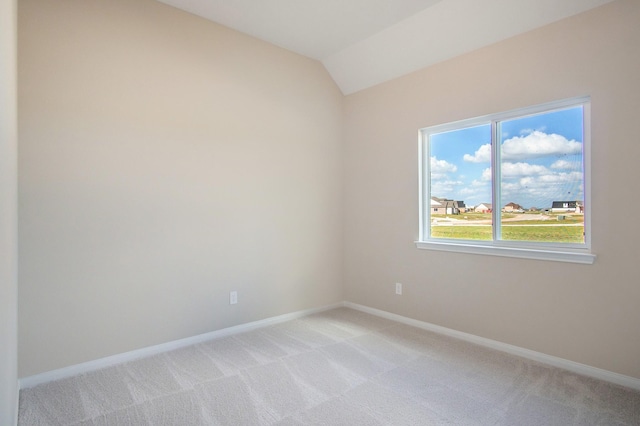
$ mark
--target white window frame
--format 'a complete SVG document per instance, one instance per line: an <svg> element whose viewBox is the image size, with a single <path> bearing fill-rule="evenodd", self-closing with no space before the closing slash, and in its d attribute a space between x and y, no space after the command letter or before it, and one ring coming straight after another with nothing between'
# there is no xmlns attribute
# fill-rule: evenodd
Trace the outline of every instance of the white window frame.
<svg viewBox="0 0 640 426"><path fill-rule="evenodd" d="M591 251L591 165L590 146L591 142L590 125L590 97L586 96L547 103L533 106L420 129L419 134L419 214L420 218L419 229L419 239L415 245L420 249L487 255L588 264L592 264L596 257ZM449 131L487 124L491 124L492 142L492 203L495 207L500 200L500 148L498 130L498 123L502 121L569 108L583 106L583 140L584 226L585 240L583 244L499 240L501 223L500 218L501 208L494 208L492 214L493 241L485 241L432 238L430 236L431 211L429 202L431 194L428 193L430 172L429 135Z"/></svg>

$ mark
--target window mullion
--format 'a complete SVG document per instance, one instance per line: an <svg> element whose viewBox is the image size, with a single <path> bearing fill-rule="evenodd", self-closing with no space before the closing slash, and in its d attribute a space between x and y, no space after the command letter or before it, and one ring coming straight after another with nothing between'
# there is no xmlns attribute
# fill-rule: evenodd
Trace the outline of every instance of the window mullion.
<svg viewBox="0 0 640 426"><path fill-rule="evenodd" d="M419 184L420 202L420 217L423 218L420 225L420 235L424 238L431 238L430 224L431 220L430 199L431 195L430 174L429 162L430 156L429 141L430 135L421 130L421 141L419 149L419 166L421 179Z"/></svg>

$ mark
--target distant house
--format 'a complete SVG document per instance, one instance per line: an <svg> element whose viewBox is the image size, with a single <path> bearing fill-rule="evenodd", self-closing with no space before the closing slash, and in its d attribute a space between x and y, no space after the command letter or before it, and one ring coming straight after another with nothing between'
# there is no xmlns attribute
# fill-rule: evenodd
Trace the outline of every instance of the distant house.
<svg viewBox="0 0 640 426"><path fill-rule="evenodd" d="M461 213L460 206L460 202L464 208L464 202L447 199L444 198L432 197L430 203L431 213L434 214L456 215Z"/></svg>
<svg viewBox="0 0 640 426"><path fill-rule="evenodd" d="M525 209L520 205L516 203L510 202L503 207L502 211L505 212L524 212Z"/></svg>
<svg viewBox="0 0 640 426"><path fill-rule="evenodd" d="M474 208L475 212L488 213L492 212L492 204L490 203L481 203Z"/></svg>
<svg viewBox="0 0 640 426"><path fill-rule="evenodd" d="M432 215L433 214L440 214L442 211L442 215L445 211L440 209L444 207L443 206L442 203L438 201L438 199L434 197L432 197L430 201L430 206Z"/></svg>
<svg viewBox="0 0 640 426"><path fill-rule="evenodd" d="M458 209L459 209L459 213L465 213L467 210L467 208L464 202L465 201L457 201Z"/></svg>
<svg viewBox="0 0 640 426"><path fill-rule="evenodd" d="M583 204L578 201L553 201L551 211L553 213L579 212L579 213L583 212Z"/></svg>

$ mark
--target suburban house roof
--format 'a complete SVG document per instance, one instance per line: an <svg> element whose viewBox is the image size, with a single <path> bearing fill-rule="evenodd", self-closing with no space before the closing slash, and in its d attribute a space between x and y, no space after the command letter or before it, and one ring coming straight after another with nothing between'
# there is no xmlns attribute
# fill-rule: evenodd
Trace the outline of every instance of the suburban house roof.
<svg viewBox="0 0 640 426"><path fill-rule="evenodd" d="M552 204L552 208L574 208L578 205L582 205L577 201L553 201ZM564 207L566 203L568 207Z"/></svg>
<svg viewBox="0 0 640 426"><path fill-rule="evenodd" d="M431 207L443 207L449 209L449 208L458 210L461 207L465 207L464 202L448 199L436 197L431 197L430 203Z"/></svg>
<svg viewBox="0 0 640 426"><path fill-rule="evenodd" d="M520 209L524 210L524 208L520 205L516 203L512 202L509 203L504 206L506 207L510 207L514 209Z"/></svg>

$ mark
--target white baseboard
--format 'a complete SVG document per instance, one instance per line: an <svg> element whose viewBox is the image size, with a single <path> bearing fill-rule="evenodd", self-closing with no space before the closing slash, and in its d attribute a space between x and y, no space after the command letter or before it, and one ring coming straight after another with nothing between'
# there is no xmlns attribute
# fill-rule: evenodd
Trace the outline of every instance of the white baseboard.
<svg viewBox="0 0 640 426"><path fill-rule="evenodd" d="M384 318L462 340L525 358L570 371L579 374L638 390L640 390L640 379L564 359L512 345L462 332L444 327L376 309L345 301L344 306Z"/></svg>
<svg viewBox="0 0 640 426"><path fill-rule="evenodd" d="M295 312L248 323L165 343L82 363L26 377L19 379L19 389L31 388L37 385L86 373L123 363L208 341L292 320L339 307L346 306L343 302L332 305Z"/></svg>
<svg viewBox="0 0 640 426"><path fill-rule="evenodd" d="M26 377L19 380L19 389L24 389L41 384L90 372L115 365L181 348L206 341L220 338L288 321L339 307L347 307L391 320L480 345L563 369L579 374L638 390L640 390L640 379L620 374L512 345L466 333L384 311L349 302L342 302L336 304L282 315L170 342L112 356Z"/></svg>

